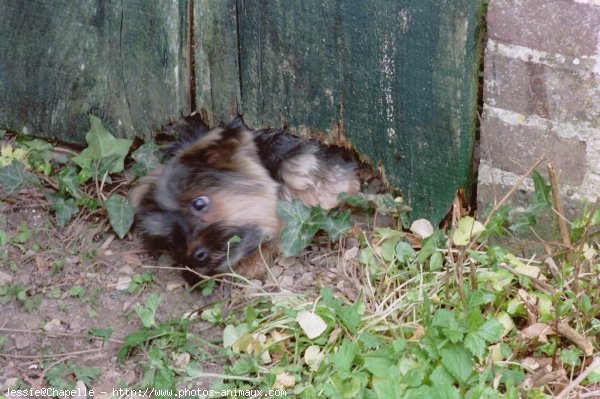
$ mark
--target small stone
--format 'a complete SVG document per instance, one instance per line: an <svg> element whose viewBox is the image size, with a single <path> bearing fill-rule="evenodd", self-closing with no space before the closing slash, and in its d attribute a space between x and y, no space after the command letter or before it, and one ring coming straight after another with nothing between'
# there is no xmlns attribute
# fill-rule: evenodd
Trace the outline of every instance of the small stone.
<svg viewBox="0 0 600 399"><path fill-rule="evenodd" d="M44 327L44 331L51 333L63 333L66 331L66 327L62 324L60 320L56 319L53 319L47 323Z"/></svg>
<svg viewBox="0 0 600 399"><path fill-rule="evenodd" d="M357 247L352 247L344 252L343 257L344 260L347 261L354 259L356 259L358 254L359 248Z"/></svg>
<svg viewBox="0 0 600 399"><path fill-rule="evenodd" d="M289 267L293 265L297 262L297 259L293 257L284 257L278 262L281 267L285 268Z"/></svg>
<svg viewBox="0 0 600 399"><path fill-rule="evenodd" d="M414 221L411 225L410 230L416 235L423 239L427 238L433 235L434 229L432 225L428 220L424 219L419 219Z"/></svg>
<svg viewBox="0 0 600 399"><path fill-rule="evenodd" d="M246 289L247 294L251 294L250 295L258 293L261 289L263 285L263 282L260 280L250 280L251 285Z"/></svg>
<svg viewBox="0 0 600 399"><path fill-rule="evenodd" d="M12 282L13 278L10 274L0 271L0 286L7 284L9 284Z"/></svg>
<svg viewBox="0 0 600 399"><path fill-rule="evenodd" d="M79 257L75 256L69 256L65 258L65 264L68 266L72 266L76 265L80 263L80 261Z"/></svg>
<svg viewBox="0 0 600 399"><path fill-rule="evenodd" d="M75 395L71 397L73 397L73 399L86 399L87 397L87 388L84 382L80 380L79 379L76 383L75 390Z"/></svg>
<svg viewBox="0 0 600 399"><path fill-rule="evenodd" d="M128 290L129 285L131 281L131 277L129 276L122 276L118 278L118 280L115 289L121 291Z"/></svg>
<svg viewBox="0 0 600 399"><path fill-rule="evenodd" d="M169 267L173 265L173 258L165 254L161 254L158 259L158 266L165 267Z"/></svg>
<svg viewBox="0 0 600 399"><path fill-rule="evenodd" d="M171 280L166 283L166 289L168 292L172 292L176 290L181 288L185 288L185 282L180 280Z"/></svg>
<svg viewBox="0 0 600 399"><path fill-rule="evenodd" d="M285 275L281 277L279 281L280 285L287 286L289 287L294 286L294 278L291 276L287 276Z"/></svg>
<svg viewBox="0 0 600 399"><path fill-rule="evenodd" d="M127 254L127 253L122 255L122 258L125 263L134 267L137 268L142 266L142 262L139 256L135 254Z"/></svg>
<svg viewBox="0 0 600 399"><path fill-rule="evenodd" d="M69 331L75 333L79 333L84 329L82 325L79 320L71 320L69 324Z"/></svg>
<svg viewBox="0 0 600 399"><path fill-rule="evenodd" d="M176 358L174 362L175 367L182 369L186 369L189 363L191 358L189 353L185 352L184 353L180 353Z"/></svg>
<svg viewBox="0 0 600 399"><path fill-rule="evenodd" d="M123 382L127 385L132 385L136 380L136 375L135 371L130 369L123 375Z"/></svg>
<svg viewBox="0 0 600 399"><path fill-rule="evenodd" d="M274 266L270 268L271 272L272 273L274 277L279 277L283 272L283 268L280 266Z"/></svg>
<svg viewBox="0 0 600 399"><path fill-rule="evenodd" d="M18 335L14 338L15 346L18 350L21 350L26 348L30 346L32 342L30 337L27 335L22 334L24 335Z"/></svg>
<svg viewBox="0 0 600 399"><path fill-rule="evenodd" d="M5 392L12 388L16 387L20 380L20 379L16 377L11 377L13 378L8 378L2 383L0 383L0 392Z"/></svg>

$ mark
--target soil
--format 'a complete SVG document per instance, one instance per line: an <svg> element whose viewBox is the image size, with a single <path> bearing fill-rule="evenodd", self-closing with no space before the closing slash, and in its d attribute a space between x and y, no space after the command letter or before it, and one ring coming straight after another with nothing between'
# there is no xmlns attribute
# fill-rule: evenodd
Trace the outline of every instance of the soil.
<svg viewBox="0 0 600 399"><path fill-rule="evenodd" d="M134 387L140 383L148 356L138 351L122 362L117 362L117 354L128 334L143 327L134 309L139 304L144 304L149 295L156 293L164 297L156 315L157 321L179 319L212 303L222 302L224 307L236 306L231 299L241 297L249 290L234 287L228 293L227 284L218 284L211 296L204 296L198 289L190 292L178 270L173 269L171 259L165 255L157 257L144 251L138 238L131 233L123 239L115 238L103 217L91 214L74 221L64 230L57 229L42 203L42 195L30 190L9 198L0 209L0 231L7 232L8 242L0 247L0 395L17 382L34 388L47 387L50 370L60 365L69 365L80 368L91 367L100 370L100 376L86 387L94 390L94 397L111 397L119 386ZM356 289L344 275L339 264L343 253L323 236L299 258L276 257L270 268L278 286L298 292L317 292L321 285L333 287L350 299L356 296ZM208 340L219 340L222 336L222 330L198 318L192 323L191 333ZM127 289L132 276L150 272L153 281L131 293ZM346 260L356 259L358 251L358 240L349 237L343 246ZM222 373L224 362L208 360L201 365L205 372ZM112 334L107 342L98 337L91 337L89 331L95 328L112 328ZM12 238L25 226L30 235L17 242ZM196 387L207 388L214 381L193 381ZM259 285L273 282L265 277L252 282ZM72 374L64 378L76 383Z"/></svg>

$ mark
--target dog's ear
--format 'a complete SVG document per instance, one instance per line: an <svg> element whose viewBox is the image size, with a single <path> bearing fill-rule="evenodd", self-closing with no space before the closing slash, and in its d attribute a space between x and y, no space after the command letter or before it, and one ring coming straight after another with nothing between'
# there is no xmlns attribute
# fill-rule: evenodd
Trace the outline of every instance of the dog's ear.
<svg viewBox="0 0 600 399"><path fill-rule="evenodd" d="M232 120L228 122L225 126L226 129L243 130L249 130L247 126L245 124L241 115L237 114Z"/></svg>
<svg viewBox="0 0 600 399"><path fill-rule="evenodd" d="M172 134L176 134L178 137L177 141L168 146L166 150L169 154L173 155L183 150L187 147L194 144L198 140L205 136L210 130L208 126L204 122L200 114L198 113L194 113L184 118L184 122L169 126L165 129L165 133Z"/></svg>
<svg viewBox="0 0 600 399"><path fill-rule="evenodd" d="M163 165L159 165L148 175L141 178L137 186L129 192L129 198L130 202L135 209L139 209L143 200L150 192L155 186L158 183L160 175L164 169Z"/></svg>
<svg viewBox="0 0 600 399"><path fill-rule="evenodd" d="M208 167L216 169L231 170L237 169L242 157L255 157L257 152L252 133L245 129L239 129L229 125L218 131L211 132L202 140L184 150L180 155L180 161L185 164L193 166L197 166Z"/></svg>

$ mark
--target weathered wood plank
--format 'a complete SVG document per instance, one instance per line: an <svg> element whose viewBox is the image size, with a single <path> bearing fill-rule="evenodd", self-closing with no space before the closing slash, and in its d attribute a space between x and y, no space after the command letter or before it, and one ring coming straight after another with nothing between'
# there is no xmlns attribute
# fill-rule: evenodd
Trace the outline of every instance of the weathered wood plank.
<svg viewBox="0 0 600 399"><path fill-rule="evenodd" d="M238 67L237 5L235 0L194 0L194 44L196 103L196 109L206 109L210 123L215 125L221 122L226 122L231 114L235 114L240 97L240 73Z"/></svg>
<svg viewBox="0 0 600 399"><path fill-rule="evenodd" d="M43 137L56 137L63 141L83 143L88 126L88 113L97 114L115 134L121 136L148 135L151 130L189 110L185 100L187 72L185 68L184 55L187 14L185 0L145 1L141 0L117 1L84 0L75 2L68 0L5 0L0 3L0 69L0 127Z"/></svg>
<svg viewBox="0 0 600 399"><path fill-rule="evenodd" d="M280 125L284 119L289 125L324 130L341 125L344 134L362 154L383 167L389 183L401 189L413 208L412 218L426 216L437 223L449 209L457 188L470 189L472 174L471 166L474 140L480 15L482 8L482 0L424 1L420 0L384 1L349 0L341 2L333 0L292 2L283 0L261 1L238 0L238 12L241 89L240 110L251 125Z"/></svg>

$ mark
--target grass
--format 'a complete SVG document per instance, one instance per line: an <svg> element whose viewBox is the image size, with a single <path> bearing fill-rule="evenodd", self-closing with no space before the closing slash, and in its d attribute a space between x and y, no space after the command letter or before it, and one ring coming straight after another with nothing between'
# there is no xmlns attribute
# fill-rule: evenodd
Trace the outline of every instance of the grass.
<svg viewBox="0 0 600 399"><path fill-rule="evenodd" d="M580 398L600 396L600 371L596 337L600 330L598 234L600 230L600 211L597 205L587 207L576 220L566 221L552 168L548 169L549 183L535 170L542 158L528 172L535 188L530 205L520 213L506 205L514 188L480 221L456 213L445 230L436 229L425 240L402 228L352 229L348 213L326 214L317 209L307 209L296 203L280 205L280 215L288 223L289 253L301 253L307 233L323 229L338 240L338 284L316 287L312 292L295 292L293 287L282 286L270 270L265 284L259 287L241 276L229 274L202 283L200 295L211 296L218 282L237 289L234 296L222 298L191 313L157 319L158 309L170 306L157 294L148 294L142 302L131 307L136 330L122 339L113 339L110 327L88 329L86 338L119 344L118 363L142 370L135 381L121 384L125 388L162 390L158 397L169 397L175 389L194 389L203 380L217 392L284 389L289 397L312 398ZM64 269L66 255L78 254L93 261L99 248L77 230L91 217L100 222L99 231L105 231L106 222L122 238L130 227L130 207L117 192L124 192L128 184L121 174L125 152L97 124L89 135L92 143L94 132L110 144L111 153L102 155L91 150L77 157L79 168L67 159L57 168L43 142L15 139L9 150L3 147L0 169L0 182L6 191L18 194L21 187L35 185L55 193L35 200L53 212L55 225L67 232L69 254L53 254L54 274ZM99 292L76 285L44 291L17 283L0 286L0 304L14 299L25 312L39 308L42 298L78 298L89 305L93 318ZM51 387L71 387L76 379L91 387L100 370L78 364L70 353L45 359L42 380ZM356 208L392 215L400 226L406 217L406 207L390 196L344 197L344 201ZM23 224L10 234L0 228L0 254L6 259L8 245L23 252L30 248L44 250L35 237L49 227L32 228ZM545 214L547 220L555 220L555 239L538 239L539 254L516 254L502 244L503 236L522 241L537 236L538 219ZM137 296L156 282L148 271L132 274L127 295ZM159 158L148 146L138 150L134 168L146 170ZM206 338L197 327L200 320L223 330L220 338ZM2 201L9 206L15 205L10 196ZM18 265L8 265L5 272L14 272ZM217 373L210 365L223 366ZM16 385L28 387L25 380ZM7 343L0 338L0 348Z"/></svg>

